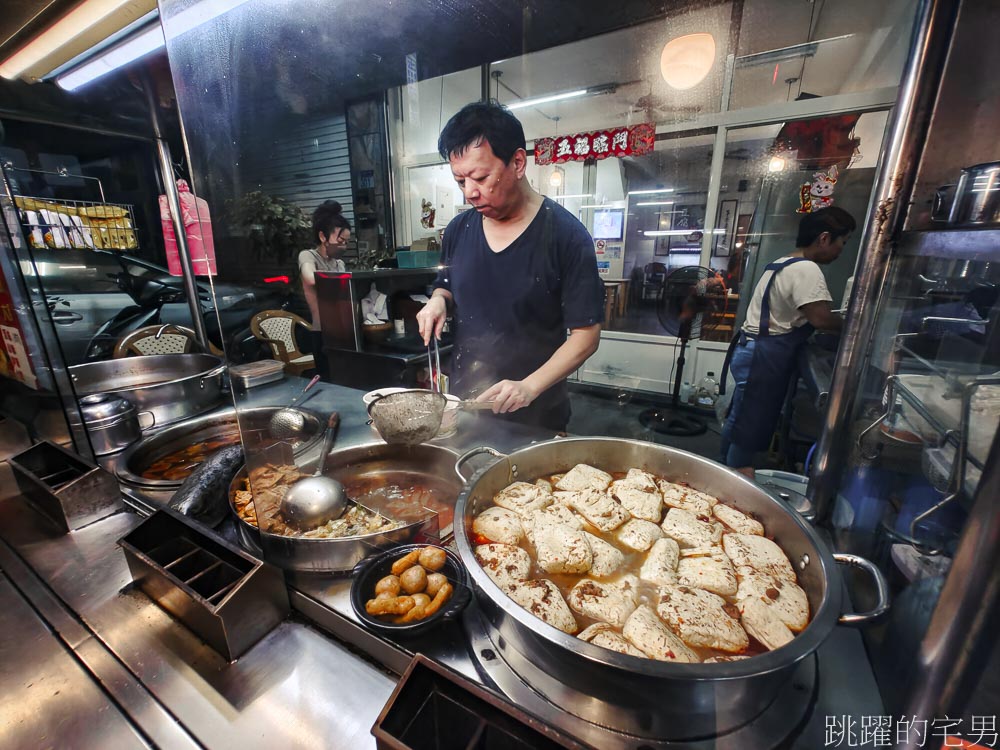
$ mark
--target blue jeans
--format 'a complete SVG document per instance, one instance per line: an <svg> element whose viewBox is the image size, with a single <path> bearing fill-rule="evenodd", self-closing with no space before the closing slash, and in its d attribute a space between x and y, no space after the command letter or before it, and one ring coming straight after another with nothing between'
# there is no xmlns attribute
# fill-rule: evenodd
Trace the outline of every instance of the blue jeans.
<svg viewBox="0 0 1000 750"><path fill-rule="evenodd" d="M752 363L755 344L754 339L748 339L745 346L738 345L734 350L729 373L732 382L727 387L733 388L729 411L721 433L720 452L719 461L732 468L752 467L756 452L732 443L731 436L733 427L739 418L743 398Z"/></svg>

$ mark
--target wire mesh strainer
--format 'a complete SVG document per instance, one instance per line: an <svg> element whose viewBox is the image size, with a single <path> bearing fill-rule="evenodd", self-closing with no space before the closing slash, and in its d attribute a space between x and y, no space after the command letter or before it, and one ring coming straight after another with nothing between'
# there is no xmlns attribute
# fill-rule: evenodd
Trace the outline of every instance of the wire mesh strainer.
<svg viewBox="0 0 1000 750"><path fill-rule="evenodd" d="M367 408L372 423L385 442L392 444L401 444L414 445L428 441L438 433L447 403L447 399L443 394L428 390L418 389L410 389L376 397Z"/></svg>

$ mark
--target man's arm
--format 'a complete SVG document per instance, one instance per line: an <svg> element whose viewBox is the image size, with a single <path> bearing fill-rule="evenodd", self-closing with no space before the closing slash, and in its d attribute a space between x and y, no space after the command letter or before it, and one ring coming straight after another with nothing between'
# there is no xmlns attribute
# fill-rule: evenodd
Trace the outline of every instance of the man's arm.
<svg viewBox="0 0 1000 750"><path fill-rule="evenodd" d="M567 377L588 359L599 348L601 325L595 324L584 328L571 329L567 339L542 366L521 381L505 380L495 384L477 397L477 401L494 401L493 413L504 413L518 410L527 406L546 390Z"/></svg>
<svg viewBox="0 0 1000 750"><path fill-rule="evenodd" d="M446 320L448 305L454 300L450 291L439 286L434 290L430 299L418 313L416 317L418 324L419 333L424 342L425 346L429 345L432 336L440 341L444 324Z"/></svg>
<svg viewBox="0 0 1000 750"><path fill-rule="evenodd" d="M813 325L816 329L825 331L840 332L843 324L843 319L840 314L833 312L828 301L818 301L809 303L800 306L799 309L805 316L808 322Z"/></svg>

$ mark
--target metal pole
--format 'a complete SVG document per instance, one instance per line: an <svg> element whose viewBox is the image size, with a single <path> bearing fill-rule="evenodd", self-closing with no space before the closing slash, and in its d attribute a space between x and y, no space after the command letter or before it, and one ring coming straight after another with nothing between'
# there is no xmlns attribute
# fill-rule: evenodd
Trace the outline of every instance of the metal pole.
<svg viewBox="0 0 1000 750"><path fill-rule="evenodd" d="M996 642L995 621L1000 600L1000 513L996 512L995 501L1000 495L1000 438L995 438L975 495L975 500L953 561L917 655L915 670L908 682L914 686L909 696L903 716L926 721L929 727L935 718L961 715L970 690L989 663L989 656ZM921 747L924 742L913 735L903 747Z"/></svg>
<svg viewBox="0 0 1000 750"><path fill-rule="evenodd" d="M867 221L866 241L861 250L856 280L833 375L823 432L817 447L807 493L820 523L829 517L851 446L848 434L855 409L870 339L889 263L893 242L905 219L920 157L943 72L944 63L953 33L959 0L923 0L918 8L910 50L891 123L885 143L871 211Z"/></svg>
<svg viewBox="0 0 1000 750"><path fill-rule="evenodd" d="M144 74L142 84L147 100L151 124L153 129L159 168L172 220L183 277L184 288L196 338L204 352L209 352L209 340L203 318L192 263L186 238L186 231L181 214L179 194L173 175L173 166L169 146L162 134L157 104L155 100L153 84L149 76Z"/></svg>

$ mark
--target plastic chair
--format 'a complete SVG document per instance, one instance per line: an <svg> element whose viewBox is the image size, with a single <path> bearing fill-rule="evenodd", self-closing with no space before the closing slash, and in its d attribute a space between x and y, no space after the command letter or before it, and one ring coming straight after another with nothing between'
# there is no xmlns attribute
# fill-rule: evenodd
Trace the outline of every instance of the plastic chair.
<svg viewBox="0 0 1000 750"><path fill-rule="evenodd" d="M294 375L298 375L305 371L316 367L314 355L301 352L295 338L295 328L300 325L307 336L311 329L306 320L293 313L282 310L267 310L256 314L251 318L250 327L253 334L257 339L268 344L275 358L285 363L285 371Z"/></svg>
<svg viewBox="0 0 1000 750"><path fill-rule="evenodd" d="M141 356L163 354L176 354L202 351L195 332L189 328L172 324L145 326L120 338L113 351L112 358L122 358L130 356ZM210 343L209 352L217 356L223 356L223 352Z"/></svg>
<svg viewBox="0 0 1000 750"><path fill-rule="evenodd" d="M645 265L643 272L643 279L641 288L640 299L643 300L647 299L647 290L651 289L654 290L653 298L658 299L665 285L665 281L667 273L667 268L663 263L657 262L653 262Z"/></svg>

